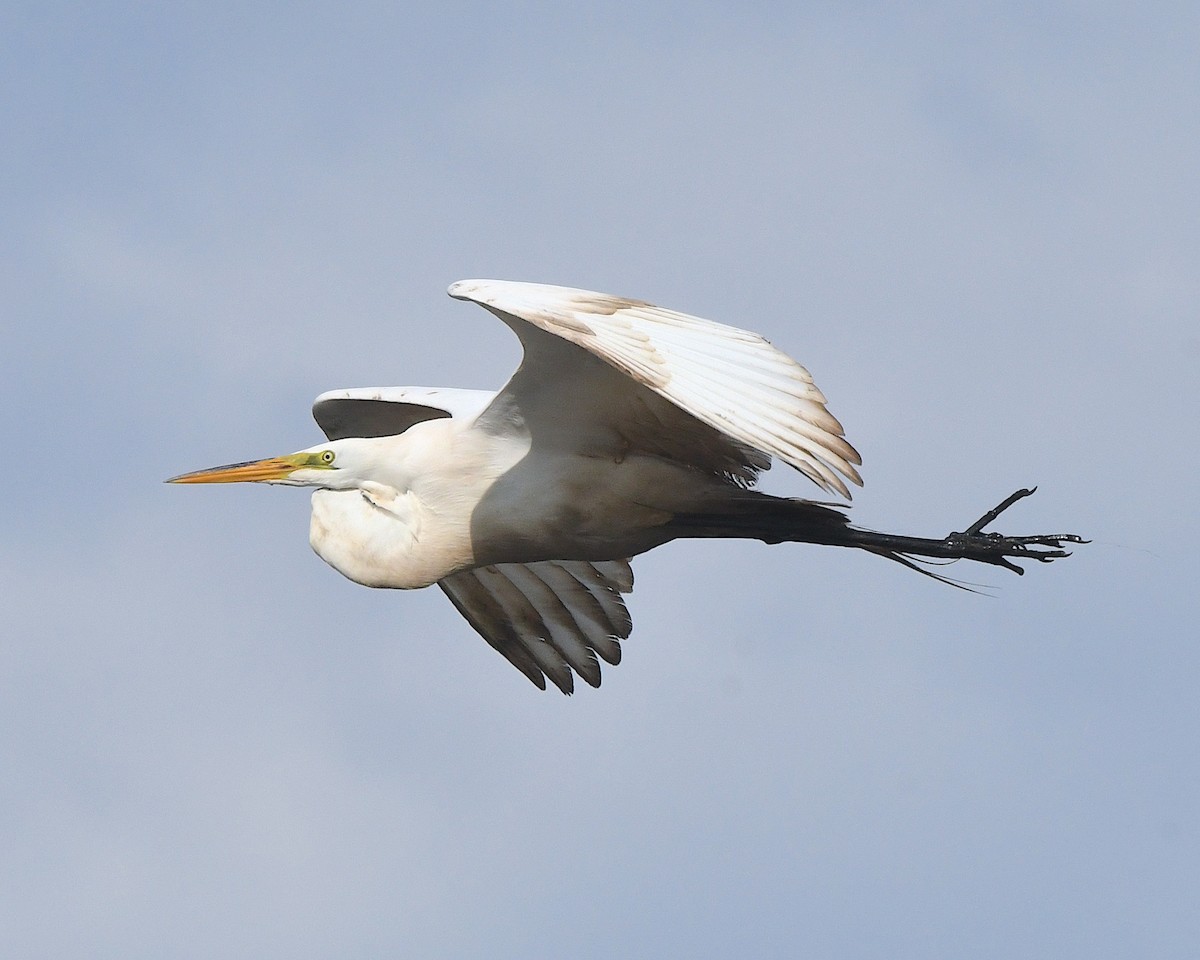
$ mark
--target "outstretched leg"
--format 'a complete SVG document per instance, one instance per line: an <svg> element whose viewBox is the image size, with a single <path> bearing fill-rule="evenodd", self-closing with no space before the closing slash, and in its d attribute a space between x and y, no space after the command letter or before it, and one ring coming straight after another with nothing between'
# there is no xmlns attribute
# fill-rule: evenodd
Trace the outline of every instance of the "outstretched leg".
<svg viewBox="0 0 1200 960"><path fill-rule="evenodd" d="M1035 493L1034 489L1019 489L961 532L952 532L940 540L902 536L846 527L836 539L836 545L859 547L906 563L914 558L945 559L967 559L1004 567L1018 574L1025 573L1015 560L1034 560L1045 563L1070 555L1065 545L1088 543L1082 537L1072 534L1057 534L1026 536L1005 536L998 533L985 533L983 529L1016 502Z"/></svg>
<svg viewBox="0 0 1200 960"><path fill-rule="evenodd" d="M1034 494L1035 489L1020 489L962 530L937 539L902 536L851 527L846 514L831 506L800 499L779 498L753 491L739 491L709 512L676 514L665 526L676 537L750 537L769 543L800 542L865 549L927 575L959 587L955 581L919 566L916 560L970 560L1000 566L1020 574L1024 572L1016 561L1033 560L1045 563L1070 555L1065 546L1089 542L1074 533L1011 537L983 530L1017 501Z"/></svg>

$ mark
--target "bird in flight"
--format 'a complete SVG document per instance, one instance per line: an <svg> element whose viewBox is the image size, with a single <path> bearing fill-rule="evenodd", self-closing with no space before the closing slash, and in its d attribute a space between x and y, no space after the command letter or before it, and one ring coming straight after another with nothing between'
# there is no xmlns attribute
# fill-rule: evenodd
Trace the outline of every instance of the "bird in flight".
<svg viewBox="0 0 1200 960"><path fill-rule="evenodd" d="M309 541L317 554L346 577L366 586L411 589L437 584L474 629L537 686L572 693L575 675L599 687L601 660L616 665L632 626L622 595L632 590L631 558L677 538L747 538L860 548L945 580L914 565L915 559L968 559L1023 572L1014 560L1050 561L1069 555L1064 545L1087 542L1072 534L1012 537L982 532L1003 510L1033 490L1018 491L964 530L936 540L857 529L834 504L773 496L752 489L774 457L803 473L827 494L849 498L861 461L807 369L754 333L633 300L573 288L496 280L464 280L449 287L451 297L480 304L505 322L522 341L523 363L499 392L443 388L363 388L330 391L317 397L312 412L328 441L293 454L206 469L172 478L171 483L261 482L314 487Z"/></svg>

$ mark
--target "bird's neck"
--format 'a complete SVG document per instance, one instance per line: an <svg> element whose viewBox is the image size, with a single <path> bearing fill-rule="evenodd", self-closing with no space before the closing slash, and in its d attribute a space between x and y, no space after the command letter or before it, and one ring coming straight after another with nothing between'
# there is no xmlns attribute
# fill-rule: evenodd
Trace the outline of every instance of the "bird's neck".
<svg viewBox="0 0 1200 960"><path fill-rule="evenodd" d="M362 489L346 491L320 490L313 493L310 543L317 554L346 577L367 586L406 589L422 588L473 564L469 532L465 524L457 530L424 503L414 491L401 492L381 484L368 482Z"/></svg>

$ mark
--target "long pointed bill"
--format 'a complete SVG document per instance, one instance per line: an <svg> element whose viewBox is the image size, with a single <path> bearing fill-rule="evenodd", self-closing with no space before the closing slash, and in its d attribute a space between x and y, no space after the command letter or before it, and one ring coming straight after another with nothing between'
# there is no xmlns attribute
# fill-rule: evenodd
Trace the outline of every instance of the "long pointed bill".
<svg viewBox="0 0 1200 960"><path fill-rule="evenodd" d="M185 474L168 479L167 483L215 483L271 481L284 479L302 466L294 457L277 457L220 466Z"/></svg>

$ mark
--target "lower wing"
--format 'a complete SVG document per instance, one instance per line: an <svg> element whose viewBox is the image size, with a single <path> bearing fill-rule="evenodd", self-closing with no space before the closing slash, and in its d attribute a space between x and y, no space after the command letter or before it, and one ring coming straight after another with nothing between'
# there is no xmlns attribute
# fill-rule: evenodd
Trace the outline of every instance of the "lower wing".
<svg viewBox="0 0 1200 960"><path fill-rule="evenodd" d="M541 689L546 689L546 676L566 695L574 691L573 671L595 688L601 681L599 659L615 666L621 659L620 640L629 637L633 625L621 595L632 591L633 577L628 560L599 562L573 561L546 561L524 564L497 564L467 570L439 581L439 586L478 633Z"/></svg>

